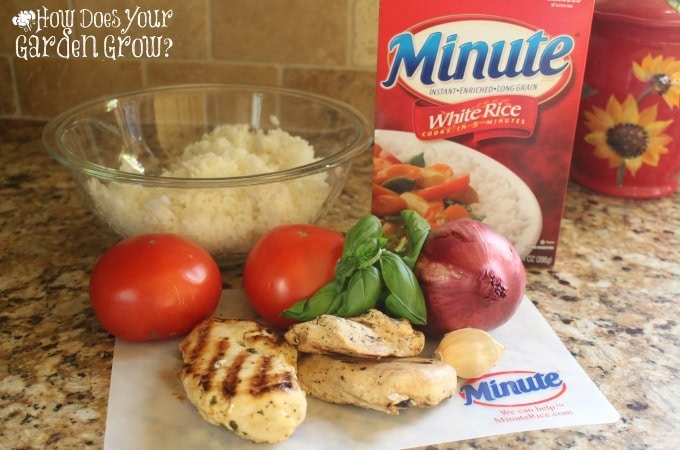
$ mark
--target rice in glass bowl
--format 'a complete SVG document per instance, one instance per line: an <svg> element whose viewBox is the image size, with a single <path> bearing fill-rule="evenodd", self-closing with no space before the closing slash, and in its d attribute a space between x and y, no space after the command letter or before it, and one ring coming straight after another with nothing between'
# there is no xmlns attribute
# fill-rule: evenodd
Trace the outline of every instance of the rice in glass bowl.
<svg viewBox="0 0 680 450"><path fill-rule="evenodd" d="M372 137L367 120L350 106L330 98L283 88L233 85L183 85L147 89L91 101L69 110L47 124L42 138L50 154L72 171L74 178L95 214L122 237L151 232L171 232L189 238L209 251L221 265L241 262L251 247L266 231L283 224L314 223L331 207L345 185L352 160L371 146Z"/></svg>

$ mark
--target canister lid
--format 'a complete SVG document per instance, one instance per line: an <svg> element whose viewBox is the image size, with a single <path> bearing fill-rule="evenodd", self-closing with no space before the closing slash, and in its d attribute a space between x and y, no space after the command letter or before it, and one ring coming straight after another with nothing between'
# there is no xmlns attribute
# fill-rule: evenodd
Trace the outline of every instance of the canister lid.
<svg viewBox="0 0 680 450"><path fill-rule="evenodd" d="M649 25L657 27L676 27L680 26L680 0L596 0L595 5L595 18L598 20L607 20Z"/></svg>

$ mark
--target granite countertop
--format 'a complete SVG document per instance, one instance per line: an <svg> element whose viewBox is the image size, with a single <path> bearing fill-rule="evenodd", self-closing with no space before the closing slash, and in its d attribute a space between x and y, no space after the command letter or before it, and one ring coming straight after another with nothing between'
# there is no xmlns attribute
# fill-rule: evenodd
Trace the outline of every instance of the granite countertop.
<svg viewBox="0 0 680 450"><path fill-rule="evenodd" d="M601 196L570 183L555 267L529 269L527 293L583 368L623 417L617 423L519 433L456 443L454 448L559 448L674 448L680 438L679 328L680 278L680 195L655 200L639 201ZM117 238L101 226L86 207L67 170L49 158L41 144L42 123L0 120L0 158L1 176L0 233L3 245L0 261L0 449L101 448L103 443L114 340L96 322L88 303L88 275L96 260ZM353 166L352 176L337 206L325 222L344 230L369 209L369 154ZM223 271L225 287L240 287L239 268Z"/></svg>

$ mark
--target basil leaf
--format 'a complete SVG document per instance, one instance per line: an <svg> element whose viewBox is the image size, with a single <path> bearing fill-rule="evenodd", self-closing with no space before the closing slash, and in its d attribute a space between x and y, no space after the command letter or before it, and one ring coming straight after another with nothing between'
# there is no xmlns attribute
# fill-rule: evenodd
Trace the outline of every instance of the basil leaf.
<svg viewBox="0 0 680 450"><path fill-rule="evenodd" d="M385 300L385 307L389 314L394 317L406 319L414 325L427 325L426 317L409 310L405 307L403 301L393 294L389 294Z"/></svg>
<svg viewBox="0 0 680 450"><path fill-rule="evenodd" d="M382 290L382 282L378 268L374 266L369 266L356 271L349 280L346 289L343 293L343 306L335 313L339 316L344 317L356 317L376 306Z"/></svg>
<svg viewBox="0 0 680 450"><path fill-rule="evenodd" d="M386 285L390 292L385 300L385 306L389 314L395 317L404 318L417 325L425 325L427 322L427 314L424 297L422 291L415 275L405 262L397 255L389 251L384 251L380 260L380 264L382 277Z"/></svg>
<svg viewBox="0 0 680 450"><path fill-rule="evenodd" d="M382 225L379 219L373 215L363 216L346 234L342 257L336 266L334 280L324 286L309 299L298 302L280 314L281 316L302 321L311 320L323 314L332 314L344 317L354 317L362 314L381 303L389 314L395 317L405 318L414 324L426 324L426 311L424 297L412 269L416 262L430 229L428 222L414 211L407 210L402 212L406 230L405 246L398 246L403 252L403 256L387 249L388 239L382 236Z"/></svg>
<svg viewBox="0 0 680 450"><path fill-rule="evenodd" d="M379 259L386 241L381 238L379 239L370 239L357 245L354 254L343 257L338 262L335 269L335 275L341 285L358 270L369 267L375 264Z"/></svg>
<svg viewBox="0 0 680 450"><path fill-rule="evenodd" d="M358 264L356 258L352 256L342 257L338 262L335 268L335 276L339 284L342 285L344 284L345 280L351 276L357 268Z"/></svg>
<svg viewBox="0 0 680 450"><path fill-rule="evenodd" d="M361 218L346 234L341 259L336 266L335 275L341 284L344 284L347 279L352 276L355 270L371 266L378 261L383 248L388 241L382 237L382 224L376 216L368 215Z"/></svg>
<svg viewBox="0 0 680 450"><path fill-rule="evenodd" d="M414 268L430 230L429 222L416 212L411 210L404 210L401 214L405 222L408 245L405 253L399 254L410 269Z"/></svg>
<svg viewBox="0 0 680 450"><path fill-rule="evenodd" d="M281 313L280 316L301 321L306 321L311 320L323 314L335 314L341 306L342 298L341 292L343 287L335 281L337 280L333 280L321 288L309 299L299 301Z"/></svg>
<svg viewBox="0 0 680 450"><path fill-rule="evenodd" d="M357 268L365 268L371 266L379 260L381 253L386 241L383 239L378 238L374 239L371 239L357 246L355 257L357 261Z"/></svg>
<svg viewBox="0 0 680 450"><path fill-rule="evenodd" d="M357 253L357 248L363 243L372 239L380 239L382 235L382 225L379 219L373 215L368 215L363 217L351 228L346 232L345 241L343 249L342 257L355 256Z"/></svg>

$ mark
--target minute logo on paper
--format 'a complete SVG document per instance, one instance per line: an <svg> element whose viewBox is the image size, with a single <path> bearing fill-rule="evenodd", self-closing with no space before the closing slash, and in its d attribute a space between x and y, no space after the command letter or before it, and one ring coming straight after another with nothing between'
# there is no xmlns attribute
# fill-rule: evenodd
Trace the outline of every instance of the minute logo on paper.
<svg viewBox="0 0 680 450"><path fill-rule="evenodd" d="M563 395L567 389L567 385L561 378L559 372L540 372L520 370L516 371L506 371L490 373L477 378L468 380L459 390L459 394L465 401L465 405L477 405L495 407L520 407L534 405L551 401Z"/></svg>

